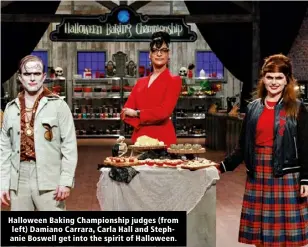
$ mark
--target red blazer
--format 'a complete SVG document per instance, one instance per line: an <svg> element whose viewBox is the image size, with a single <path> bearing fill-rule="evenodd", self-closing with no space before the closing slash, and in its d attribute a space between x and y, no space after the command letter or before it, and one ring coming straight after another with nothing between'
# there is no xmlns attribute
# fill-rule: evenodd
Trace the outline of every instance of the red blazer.
<svg viewBox="0 0 308 247"><path fill-rule="evenodd" d="M168 69L165 69L152 83L150 87L148 87L150 76L144 77L139 79L133 89L127 101L124 106L124 108L129 108L137 110L140 110L140 117L138 118L125 117L124 122L134 127L134 131L131 138L134 143L139 136L146 135L164 142L168 146L176 143L176 133L172 122L170 118L175 107L181 91L182 81L179 76L173 76Z"/></svg>

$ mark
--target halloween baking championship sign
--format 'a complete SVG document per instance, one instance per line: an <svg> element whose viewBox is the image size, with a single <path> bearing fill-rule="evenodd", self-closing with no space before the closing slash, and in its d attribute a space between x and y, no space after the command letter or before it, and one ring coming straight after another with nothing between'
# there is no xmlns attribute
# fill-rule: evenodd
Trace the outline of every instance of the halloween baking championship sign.
<svg viewBox="0 0 308 247"><path fill-rule="evenodd" d="M150 41L153 33L160 31L163 31L169 33L171 42L193 42L197 40L197 34L191 30L191 26L185 23L185 18L180 16L148 16L140 14L127 6L119 6L114 9L108 14L100 16L77 16L63 17L62 22L56 26L56 29L50 33L50 39L53 41L69 42L74 41L94 41L92 42L100 41L127 42Z"/></svg>

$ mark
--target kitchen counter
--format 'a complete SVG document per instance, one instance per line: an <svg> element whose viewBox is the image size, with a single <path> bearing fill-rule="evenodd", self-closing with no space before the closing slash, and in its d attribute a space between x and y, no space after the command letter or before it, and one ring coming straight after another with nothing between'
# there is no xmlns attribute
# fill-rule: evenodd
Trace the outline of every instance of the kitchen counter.
<svg viewBox="0 0 308 247"><path fill-rule="evenodd" d="M223 112L218 112L220 113L208 114L206 117L206 124L207 144L208 148L215 150L224 150L228 155L233 150L238 140L240 132L242 121L244 117L244 114L240 114L237 116L231 116Z"/></svg>

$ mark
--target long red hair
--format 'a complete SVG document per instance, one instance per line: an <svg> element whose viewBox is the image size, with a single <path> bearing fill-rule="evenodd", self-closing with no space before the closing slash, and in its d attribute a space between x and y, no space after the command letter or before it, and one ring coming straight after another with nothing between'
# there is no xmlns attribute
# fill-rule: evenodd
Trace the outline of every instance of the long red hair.
<svg viewBox="0 0 308 247"><path fill-rule="evenodd" d="M263 79L267 73L282 73L286 76L287 84L284 89L282 95L284 106L286 113L286 115L292 117L296 117L298 112L296 100L297 98L297 93L295 89L297 82L293 75L293 70L291 62L289 58L281 54L276 54L266 58L262 67L260 74L260 79L257 88L257 94L258 98L262 98L264 100L267 95L267 91L264 84Z"/></svg>

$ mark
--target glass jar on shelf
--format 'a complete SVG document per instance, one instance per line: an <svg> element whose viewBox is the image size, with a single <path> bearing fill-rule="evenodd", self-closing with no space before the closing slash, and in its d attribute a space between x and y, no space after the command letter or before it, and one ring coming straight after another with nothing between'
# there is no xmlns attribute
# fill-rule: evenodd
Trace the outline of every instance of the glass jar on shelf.
<svg viewBox="0 0 308 247"><path fill-rule="evenodd" d="M95 86L93 89L93 97L99 98L102 97L102 87L100 86Z"/></svg>
<svg viewBox="0 0 308 247"><path fill-rule="evenodd" d="M119 116L117 111L119 110L116 108L114 108L113 113L113 118L118 118Z"/></svg>
<svg viewBox="0 0 308 247"><path fill-rule="evenodd" d="M76 98L80 98L83 97L83 90L82 86L75 86L74 89L74 95L72 95Z"/></svg>
<svg viewBox="0 0 308 247"><path fill-rule="evenodd" d="M113 118L113 108L111 107L107 108L109 109L108 118Z"/></svg>
<svg viewBox="0 0 308 247"><path fill-rule="evenodd" d="M83 96L86 97L92 97L93 95L92 90L92 86L84 86L83 89Z"/></svg>

